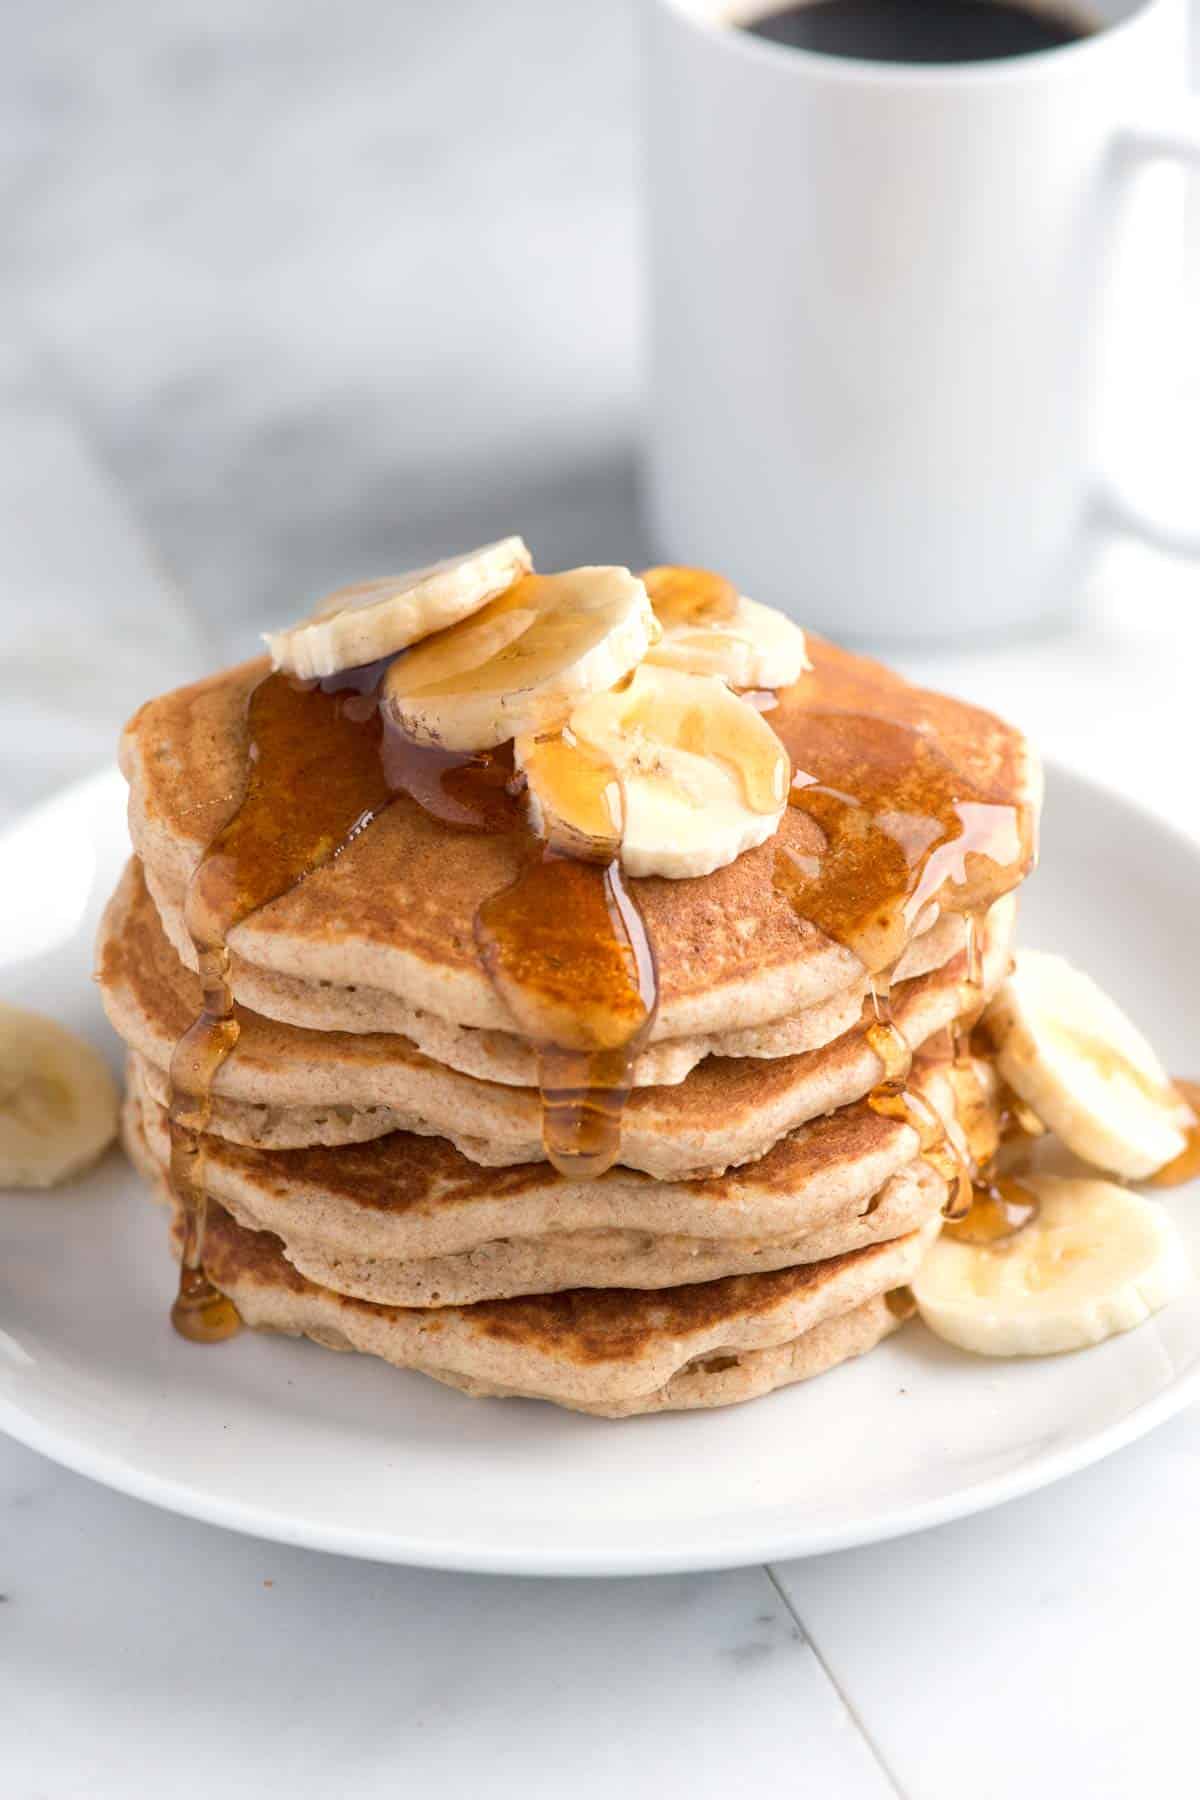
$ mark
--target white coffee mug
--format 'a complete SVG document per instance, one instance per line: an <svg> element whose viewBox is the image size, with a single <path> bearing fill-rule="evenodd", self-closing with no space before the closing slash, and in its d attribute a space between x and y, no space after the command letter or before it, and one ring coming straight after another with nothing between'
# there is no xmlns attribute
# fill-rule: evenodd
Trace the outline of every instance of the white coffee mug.
<svg viewBox="0 0 1200 1800"><path fill-rule="evenodd" d="M787 48L740 31L732 21L772 9L746 0L648 0L646 86L650 289L649 504L658 557L719 568L752 594L844 638L959 638L1003 633L1066 614L1077 603L1095 524L1104 513L1180 549L1200 552L1200 482L1191 519L1155 525L1100 481L1107 401L1139 345L1120 340L1114 297L1133 288L1167 290L1180 271L1182 176L1164 165L1147 181L1142 164L1200 160L1200 125L1185 99L1185 0L1077 0L1096 32L1062 47L994 62L918 66L855 60Z"/></svg>

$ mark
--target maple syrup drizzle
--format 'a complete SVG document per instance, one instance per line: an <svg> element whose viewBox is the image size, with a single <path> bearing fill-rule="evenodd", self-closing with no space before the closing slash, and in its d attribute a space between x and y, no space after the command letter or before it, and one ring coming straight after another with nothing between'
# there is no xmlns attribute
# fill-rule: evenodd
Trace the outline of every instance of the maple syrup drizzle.
<svg viewBox="0 0 1200 1800"><path fill-rule="evenodd" d="M203 1134L210 1120L213 1082L238 1042L240 1030L230 979L229 932L327 862L365 829L393 797L379 752L383 726L373 697L379 676L374 668L357 672L358 681L339 681L332 692L273 673L258 683L248 697L246 785L237 809L206 849L186 891L185 920L197 957L203 997L202 1011L174 1049L169 1071L170 1169L172 1186L183 1213L180 1284L171 1319L181 1334L197 1342L220 1341L238 1329L236 1308L207 1280L202 1263L207 1206Z"/></svg>
<svg viewBox="0 0 1200 1800"><path fill-rule="evenodd" d="M203 1009L175 1047L170 1068L171 1182L183 1214L180 1284L171 1319L181 1334L197 1342L219 1342L239 1329L237 1310L209 1281L202 1264L207 1203L203 1135L211 1119L213 1083L238 1042L240 1027L230 979L229 935L235 927L336 857L402 792L439 820L459 830L522 832L529 845L518 880L480 907L477 930L486 965L538 1049L545 1147L555 1166L582 1179L599 1173L615 1159L634 1060L650 1028L657 996L653 953L615 857L621 832L618 809L613 842L592 844L593 862L544 846L526 834L509 745L487 752L451 753L418 745L393 727L377 701L390 658L316 682L301 682L279 672L265 676L248 696L246 785L237 809L204 853L187 889L184 918L198 959ZM613 773L597 759L583 779L612 782Z"/></svg>
<svg viewBox="0 0 1200 1800"><path fill-rule="evenodd" d="M741 599L737 587L726 578L708 570L683 566L667 565L648 568L640 575L660 623L667 627L708 627L730 621L737 613Z"/></svg>
<svg viewBox="0 0 1200 1800"><path fill-rule="evenodd" d="M624 817L624 793L618 772L603 751L566 728L538 736L524 760L524 776L535 783L542 810L542 829L552 849L590 862L611 863L619 856Z"/></svg>
<svg viewBox="0 0 1200 1800"><path fill-rule="evenodd" d="M888 1310L903 1323L915 1316L917 1307L911 1288L904 1286L888 1291L884 1297Z"/></svg>
<svg viewBox="0 0 1200 1800"><path fill-rule="evenodd" d="M1186 1130L1186 1146L1177 1157L1151 1177L1149 1185L1160 1187L1176 1186L1200 1177L1200 1082L1180 1079L1176 1079L1173 1085L1193 1113L1193 1122Z"/></svg>
<svg viewBox="0 0 1200 1800"><path fill-rule="evenodd" d="M909 1043L891 1017L889 1001L877 998L874 986L871 991L875 1008L884 1010L868 1024L865 1037L883 1067L883 1076L867 1096L867 1105L879 1116L893 1119L915 1130L923 1158L947 1183L947 1197L942 1211L949 1220L964 1216L972 1204L973 1172L970 1162L947 1130L944 1119L930 1100L908 1083L913 1059Z"/></svg>
<svg viewBox="0 0 1200 1800"><path fill-rule="evenodd" d="M776 886L828 937L855 951L870 975L899 960L925 907L937 897L943 911L980 914L1023 879L1033 861L1029 824L1019 807L971 797L971 785L924 732L876 715L791 705L771 720L793 762L789 804L809 815L822 830L826 845L821 855L807 858L781 845L776 858Z"/></svg>
<svg viewBox="0 0 1200 1800"><path fill-rule="evenodd" d="M624 882L618 860L586 861L537 845L512 885L481 904L474 927L484 966L538 1055L543 1145L551 1164L570 1179L592 1179L607 1170L619 1155L622 1114L632 1083L632 1066L650 1031L657 999L656 965L645 927Z"/></svg>
<svg viewBox="0 0 1200 1800"><path fill-rule="evenodd" d="M976 1180L971 1207L961 1219L949 1221L945 1228L947 1236L957 1241L979 1247L993 1247L1005 1243L1034 1221L1040 1205L1034 1193L1014 1177L1004 1176Z"/></svg>
<svg viewBox="0 0 1200 1800"><path fill-rule="evenodd" d="M980 1020L986 1006L981 941L981 918L977 911L971 910L963 913L965 972L960 1010L952 1028L955 1061L961 1064L970 1060L970 1037Z"/></svg>
<svg viewBox="0 0 1200 1800"><path fill-rule="evenodd" d="M455 755L418 746L391 727L377 704L380 684L392 658L317 683L268 674L248 697L246 789L238 809L205 853L187 891L186 916L201 974L203 1010L176 1047L170 1070L171 1175L185 1218L180 1287L172 1318L183 1335L211 1342L238 1329L237 1312L203 1274L205 1190L203 1144L214 1080L239 1039L226 939L237 925L341 853L400 792L453 828L522 831L510 750ZM635 1057L649 1036L657 999L655 961L643 924L620 873L620 785L602 757L570 759L576 817L594 821L568 845L531 839L517 880L479 906L475 929L485 968L538 1053L544 1146L554 1166L574 1178L592 1178L616 1159ZM858 954L873 977L896 962L928 900L972 917L1022 878L1032 858L1027 823L1017 810L972 792L923 734L875 715L808 707L780 734L798 772L789 797L821 825L827 845L820 859L777 856L776 880L802 915ZM886 984L877 980L868 1038L885 1074L869 1098L875 1110L914 1125L926 1157L953 1187L947 1216L960 1217L970 1197L970 1177L934 1106L907 1086L912 1053L891 1016ZM669 623L713 625L737 610L737 590L707 571L651 570L645 576L657 610ZM980 986L973 923L967 924L968 985ZM752 703L767 711L774 697L755 693Z"/></svg>
<svg viewBox="0 0 1200 1800"><path fill-rule="evenodd" d="M1032 819L1026 810L988 793L954 764L926 732L870 709L870 692L855 695L867 709L829 707L822 699L819 646L816 673L788 694L788 703L771 719L792 760L790 803L820 826L825 846L819 855L803 855L781 844L775 858L775 884L799 915L857 955L872 982L873 1017L866 1027L867 1041L882 1065L883 1076L867 1098L872 1111L904 1122L917 1132L923 1156L946 1180L949 1192L943 1212L951 1222L965 1218L972 1206L978 1169L974 1155L958 1147L933 1103L910 1087L911 1050L895 1022L880 974L897 964L929 903L964 915L966 975L963 1015L954 1030L954 1061L964 1062L966 1034L983 1007L983 973L978 921L990 905L1021 882L1033 862Z"/></svg>
<svg viewBox="0 0 1200 1800"><path fill-rule="evenodd" d="M219 1341L238 1330L237 1311L203 1273L203 1246L207 1206L203 1136L211 1117L213 1083L237 1044L240 1028L230 980L229 932L341 853L402 792L410 793L426 810L458 827L489 831L516 818L511 760L497 754L452 755L417 747L390 728L376 704L387 659L317 682L299 682L279 672L265 676L248 697L246 785L237 809L206 850L187 888L184 916L197 958L203 997L202 1011L175 1047L170 1066L170 1180L183 1214L180 1284L171 1319L182 1335L199 1342Z"/></svg>
<svg viewBox="0 0 1200 1800"><path fill-rule="evenodd" d="M475 917L475 937L486 972L537 1055L543 1148L552 1165L570 1179L585 1180L600 1176L619 1156L623 1110L632 1086L633 1065L648 1036L657 1003L657 970L645 927L623 877L619 861L625 798L618 771L600 748L575 737L567 727L539 736L525 758L525 774L537 780L543 838L528 837L522 868L508 888L482 902Z"/></svg>

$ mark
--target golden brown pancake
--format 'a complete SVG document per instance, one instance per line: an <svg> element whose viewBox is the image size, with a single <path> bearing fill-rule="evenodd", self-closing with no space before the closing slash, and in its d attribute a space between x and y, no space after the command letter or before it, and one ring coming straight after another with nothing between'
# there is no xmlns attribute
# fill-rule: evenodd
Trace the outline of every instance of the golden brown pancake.
<svg viewBox="0 0 1200 1800"><path fill-rule="evenodd" d="M274 1149L366 1141L398 1130L445 1137L476 1162L501 1167L542 1158L540 1101L535 1091L474 1080L424 1057L401 1038L384 1035L306 1031L242 1011L239 1046L215 1077L211 1130L236 1142ZM863 1098L882 1072L861 1025L820 1050L771 1060L708 1058L676 1086L635 1090L622 1122L622 1162L660 1177L703 1175L749 1161L808 1120ZM167 1103L166 1071L174 1045L201 1009L200 984L167 947L152 906L131 912L120 889L100 930L99 980L108 1017L139 1058L139 1067L154 1099ZM898 985L892 1001L895 1019L915 1048L957 1016L966 962L961 954L933 973ZM1010 897L992 909L983 936L984 988L991 992L1007 970L1015 905Z"/></svg>
<svg viewBox="0 0 1200 1800"><path fill-rule="evenodd" d="M273 1231L290 1263L317 1283L360 1298L405 1306L464 1305L488 1299L582 1287L659 1288L816 1261L907 1234L934 1216L945 1202L945 1180L919 1158L899 1169L874 1193L837 1204L820 1179L836 1175L837 1163L821 1168L818 1144L798 1147L792 1162L812 1166L812 1179L801 1184L785 1228L777 1194L759 1209L754 1183L728 1176L707 1184L683 1184L678 1213L700 1217L700 1235L672 1230L671 1185L611 1174L592 1184L594 1205L589 1209L586 1183L569 1183L543 1164L505 1172L480 1170L439 1140L396 1134L360 1148L263 1153L210 1136L205 1139L206 1188L245 1228ZM152 1165L164 1180L171 1150L165 1113L135 1084L127 1102L125 1137L141 1167ZM733 1204L724 1188L742 1186L742 1204ZM625 1221L606 1225L606 1210ZM687 1187L707 1189L706 1202Z"/></svg>
<svg viewBox="0 0 1200 1800"><path fill-rule="evenodd" d="M307 1280L285 1259L273 1235L246 1230L214 1204L205 1249L205 1268L216 1286L232 1298L247 1326L310 1337L327 1347L373 1354L399 1367L415 1369L472 1393L535 1397L606 1416L733 1403L804 1378L871 1347L899 1322L882 1297L909 1282L936 1230L936 1223L898 1240L801 1267L645 1293L637 1290L587 1290L423 1310L380 1305L334 1293Z"/></svg>
<svg viewBox="0 0 1200 1800"><path fill-rule="evenodd" d="M342 855L234 929L229 942L244 961L285 976L389 993L455 1024L512 1032L514 1022L485 974L475 942L474 921L481 902L510 884L517 872L520 847L511 834L455 832L401 796ZM802 810L788 811L774 840L701 880L648 879L630 884L658 959L659 1004L652 1035L671 1039L749 1027L818 1004L863 978L859 959L795 913L772 879L777 855L819 856L824 833ZM246 763L244 716L247 696L266 668L260 660L149 702L129 721L120 758L130 783L130 826L136 848L168 898L177 902L204 849L239 804ZM925 732L980 787L1006 805L1038 798L1037 770L1022 735L986 712L910 686L879 665L810 638L815 674L781 695L774 722L785 735L790 708L802 709L815 682L823 704L886 717ZM929 922L927 916L912 921L913 933Z"/></svg>
<svg viewBox="0 0 1200 1800"><path fill-rule="evenodd" d="M939 1229L946 1180L921 1157L915 1129L874 1113L865 1098L885 1075L856 922L881 934L894 1024L925 1061L912 1079L955 1131L952 1088L931 1049L963 1010L991 994L1008 969L1016 895L996 902L977 925L982 981L968 985L967 934L932 887L906 906L904 882L932 841L949 850L928 869L960 883L953 902L983 908L995 888L967 871L968 807L1003 820L1041 798L1037 765L1020 733L978 709L913 688L882 667L810 639L815 673L781 694L771 720L793 753L810 752L776 837L703 880L630 882L657 963L658 997L621 1119L620 1164L590 1183L558 1175L545 1159L536 1054L489 979L476 942L479 907L512 884L524 855L520 832L455 830L400 795L321 868L238 924L228 936L240 1037L195 1106L207 1124L201 1147L209 1216L203 1263L249 1324L373 1354L472 1393L530 1395L606 1416L732 1403L798 1380L872 1347L900 1321L886 1296L909 1281ZM150 702L130 722L121 745L136 853L102 923L98 972L107 1011L131 1051L125 1142L150 1183L169 1196L168 1065L203 1000L182 912L189 880L221 827L239 810L248 764L246 702L266 667L259 661ZM309 780L331 766L346 772L351 821L359 808L358 764L326 761L313 752ZM275 846L279 815L270 782L267 812L254 825L257 846ZM321 816L311 833L326 855L346 828ZM827 932L792 908L788 887L825 920ZM264 891L237 866L242 906ZM260 698L300 705L301 696L276 684ZM282 860L273 848L263 867L273 886ZM370 777L387 799L372 739ZM576 968L555 941L556 970Z"/></svg>
<svg viewBox="0 0 1200 1800"><path fill-rule="evenodd" d="M233 991L239 1003L267 1018L309 1029L403 1036L424 1055L462 1073L510 1085L529 1086L537 1082L537 1053L530 1044L510 1032L456 1025L377 990L339 987L271 973L234 956L231 970ZM676 1085L707 1055L768 1058L801 1053L832 1041L857 1022L871 984L864 978L813 1007L747 1028L655 1042L635 1058L630 1074L633 1086ZM148 893L170 945L188 968L196 969L196 953L186 929L182 905L169 899L155 876L134 858L120 884L130 916L145 917ZM891 977L898 983L936 970L963 948L965 931L962 915L944 914L915 938ZM151 954L161 956L161 945L154 944ZM112 928L134 930L132 923Z"/></svg>

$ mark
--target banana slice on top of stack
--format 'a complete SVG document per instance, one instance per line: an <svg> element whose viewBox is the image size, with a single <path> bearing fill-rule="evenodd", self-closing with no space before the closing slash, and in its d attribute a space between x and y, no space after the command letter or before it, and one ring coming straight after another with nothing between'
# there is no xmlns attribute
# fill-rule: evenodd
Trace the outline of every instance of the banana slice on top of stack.
<svg viewBox="0 0 1200 1800"><path fill-rule="evenodd" d="M392 725L415 743L453 753L485 752L511 740L526 784L530 822L535 831L571 855L619 859L629 874L686 878L706 875L771 837L783 816L790 772L785 751L759 710L734 690L788 686L808 668L803 631L783 615L746 599L724 578L700 569L657 567L640 578L621 566L583 566L550 576L534 572L525 541L515 536L397 578L339 591L300 624L267 638L276 667L303 679L322 678L387 658L380 701Z"/></svg>
<svg viewBox="0 0 1200 1800"><path fill-rule="evenodd" d="M664 635L644 581L621 567L583 567L555 575L526 574L468 617L397 657L384 680L384 701L393 722L414 741L452 751L480 751L513 739L516 766L525 777L531 826L566 853L599 859L618 856L627 873L682 878L707 875L774 834L786 804L789 764L781 744L757 709L736 695L714 667L698 672L655 661ZM785 667L770 631L744 620L744 652L761 636L764 651L752 668L744 654L736 675L786 674L797 665L794 643ZM759 611L799 637L798 629L763 607ZM661 590L671 571L652 571Z"/></svg>
<svg viewBox="0 0 1200 1800"><path fill-rule="evenodd" d="M605 845L619 839L621 864L632 876L701 877L729 863L776 832L787 802L790 767L784 747L761 714L716 678L643 664L626 684L581 702L556 734L518 736L514 746L515 763L527 780L531 821L538 834L574 854L605 854Z"/></svg>
<svg viewBox="0 0 1200 1800"><path fill-rule="evenodd" d="M526 574L460 624L434 634L395 661L384 679L384 701L395 724L416 742L454 751L487 750L525 733L559 724L578 700L611 687L641 662L658 632L644 584L624 568L588 566L553 575Z"/></svg>
<svg viewBox="0 0 1200 1800"><path fill-rule="evenodd" d="M709 570L677 566L660 566L646 570L642 576L663 633L649 653L648 661L688 673L720 677L737 689L776 689L794 684L810 667L803 630L783 614L741 595L732 582Z"/></svg>
<svg viewBox="0 0 1200 1800"><path fill-rule="evenodd" d="M320 679L385 658L477 612L488 600L507 589L533 566L530 553L521 536L513 536L395 577L377 578L342 589L324 599L310 618L289 629L264 635L275 667L303 679Z"/></svg>

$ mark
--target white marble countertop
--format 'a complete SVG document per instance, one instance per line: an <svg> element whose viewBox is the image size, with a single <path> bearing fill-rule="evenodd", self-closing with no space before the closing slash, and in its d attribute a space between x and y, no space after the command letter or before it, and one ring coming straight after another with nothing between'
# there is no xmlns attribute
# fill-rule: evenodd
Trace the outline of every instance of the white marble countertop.
<svg viewBox="0 0 1200 1800"><path fill-rule="evenodd" d="M642 556L634 483L636 320L628 117L634 66L627 8L539 4L352 8L341 35L284 0L183 0L164 10L134 0L54 1L0 69L10 242L0 367L0 817L107 758L117 723L144 694L252 647L254 631L336 579L517 527L552 561ZM1193 1795L1192 1648L1200 1595L1200 1414L1192 1413L1057 1489L917 1538L770 1570L597 1584L478 1579L356 1564L224 1534L114 1496L0 1439L0 1792L6 1800L165 1800L401 1792L723 1796L742 1790L935 1800ZM1200 833L1195 689L1200 626L1197 574L1122 544L1110 550L1089 618L1068 636L994 651L908 659L914 671L1010 711L1047 748Z"/></svg>

